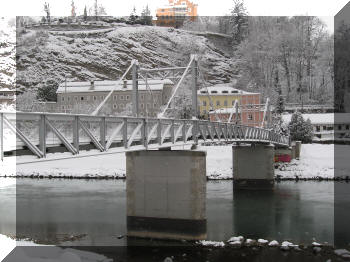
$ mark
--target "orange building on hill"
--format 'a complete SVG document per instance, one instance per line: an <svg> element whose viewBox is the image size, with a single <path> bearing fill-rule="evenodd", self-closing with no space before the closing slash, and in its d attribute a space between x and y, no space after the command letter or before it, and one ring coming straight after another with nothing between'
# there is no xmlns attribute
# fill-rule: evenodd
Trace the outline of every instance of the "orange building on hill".
<svg viewBox="0 0 350 262"><path fill-rule="evenodd" d="M177 28L181 26L186 18L188 18L192 21L194 21L198 15L197 12L197 5L193 3L188 0L168 0L168 5L157 9L156 14L157 19L155 24L158 26L162 26L175 27Z"/></svg>

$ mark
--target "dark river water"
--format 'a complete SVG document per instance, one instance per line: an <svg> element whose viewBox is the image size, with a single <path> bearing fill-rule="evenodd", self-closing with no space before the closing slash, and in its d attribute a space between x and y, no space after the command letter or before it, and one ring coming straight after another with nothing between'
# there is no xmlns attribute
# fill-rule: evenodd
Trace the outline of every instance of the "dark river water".
<svg viewBox="0 0 350 262"><path fill-rule="evenodd" d="M126 235L126 182L122 180L103 180L17 179L17 187L13 186L0 187L0 234L14 235L15 225L13 221L16 211L17 237L32 239L38 243L68 245L111 246L122 246L126 244L126 238L121 236ZM270 240L287 240L300 244L310 244L314 241L333 244L334 240L334 182L294 182L290 181L276 183L274 191L246 191L234 192L232 181L207 182L207 240L226 241L232 236L240 235L253 239L262 238ZM345 199L349 200L350 191L346 190ZM349 189L349 184L342 183ZM0 183L7 181L4 177Z"/></svg>

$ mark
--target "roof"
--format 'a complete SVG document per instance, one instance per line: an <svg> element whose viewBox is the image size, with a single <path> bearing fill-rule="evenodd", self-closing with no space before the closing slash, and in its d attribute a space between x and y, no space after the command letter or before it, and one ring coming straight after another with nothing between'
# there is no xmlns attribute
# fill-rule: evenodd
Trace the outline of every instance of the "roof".
<svg viewBox="0 0 350 262"><path fill-rule="evenodd" d="M91 92L108 92L114 89L115 87L115 91L128 91L132 90L132 80L127 80L127 87L124 89L123 82L107 80L101 81L94 81L94 87L95 88L91 89L91 81L79 82L64 82L60 84L57 90L57 93L70 93ZM166 79L162 80L147 80L148 85L151 90L163 90L163 86L166 84L173 84L172 80ZM138 90L146 90L146 86L145 81L139 79L138 84Z"/></svg>
<svg viewBox="0 0 350 262"><path fill-rule="evenodd" d="M8 88L0 88L0 92L15 92L15 90L12 90Z"/></svg>
<svg viewBox="0 0 350 262"><path fill-rule="evenodd" d="M198 95L200 95L205 96L209 94L207 93L208 91L210 95L243 95L241 94L247 95L251 95L258 94L260 93L256 93L244 91L227 85L228 84L218 84L220 85L216 85L205 88L202 88L198 90Z"/></svg>
<svg viewBox="0 0 350 262"><path fill-rule="evenodd" d="M335 124L350 123L350 113L320 113L318 114L302 114L305 120L310 119L310 120L312 124ZM286 114L282 115L283 122L289 123L291 119L292 114Z"/></svg>
<svg viewBox="0 0 350 262"><path fill-rule="evenodd" d="M231 107L232 108L222 108L210 111L209 114L227 114L236 113L236 109ZM241 110L239 107L238 111L240 112Z"/></svg>

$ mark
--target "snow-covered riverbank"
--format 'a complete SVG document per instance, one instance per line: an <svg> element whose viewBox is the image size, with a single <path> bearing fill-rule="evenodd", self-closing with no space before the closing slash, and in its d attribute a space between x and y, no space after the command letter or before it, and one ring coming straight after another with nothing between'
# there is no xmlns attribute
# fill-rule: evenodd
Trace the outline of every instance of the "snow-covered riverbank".
<svg viewBox="0 0 350 262"><path fill-rule="evenodd" d="M31 241L27 240L16 241L6 236L0 234L0 262L7 257L6 262L37 262L41 261L50 262L79 262L83 261L90 262L109 262L114 261L102 255L100 255L95 253L68 248L66 249L58 247L52 246L45 246L45 252L43 252L43 249L37 249L37 252L26 252L26 249L18 248L14 251L12 250L16 247L31 246L39 246ZM12 252L11 256L9 254Z"/></svg>
<svg viewBox="0 0 350 262"><path fill-rule="evenodd" d="M77 157L71 158L70 153L59 153L53 154L43 161L37 161L36 157L30 156L9 157L5 159L4 163L0 163L0 176L9 176L26 177L30 176L53 177L107 178L125 178L126 169L125 162L125 153L107 153L101 154L97 151L92 150L83 152ZM348 168L347 160L350 150L350 145L303 144L302 147L300 160L294 160L290 163L281 165L276 169L275 176L281 179L301 178L312 179L323 178L334 179L334 153L336 152L336 156L337 176L345 177L350 175ZM230 145L225 146L201 146L196 150L203 150L207 152L207 175L208 179L232 179L232 150ZM335 151L333 147L338 147Z"/></svg>

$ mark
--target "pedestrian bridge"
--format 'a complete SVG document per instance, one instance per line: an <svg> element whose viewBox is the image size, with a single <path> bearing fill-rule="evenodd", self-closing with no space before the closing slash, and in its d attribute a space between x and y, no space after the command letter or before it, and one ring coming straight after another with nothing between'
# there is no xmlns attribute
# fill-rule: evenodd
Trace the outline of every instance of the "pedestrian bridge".
<svg viewBox="0 0 350 262"><path fill-rule="evenodd" d="M96 148L103 153L116 147L123 151L142 150L165 148L173 146L222 142L223 143L271 144L281 147L289 147L289 136L282 135L268 129L241 125L233 123L215 122L200 120L156 118L120 117L98 116L75 114L8 112L0 112L0 143L1 159L9 155L18 154L33 154L40 158L45 158L48 152L69 151L73 155L79 154L79 150ZM13 135L17 137L15 143L8 143Z"/></svg>

